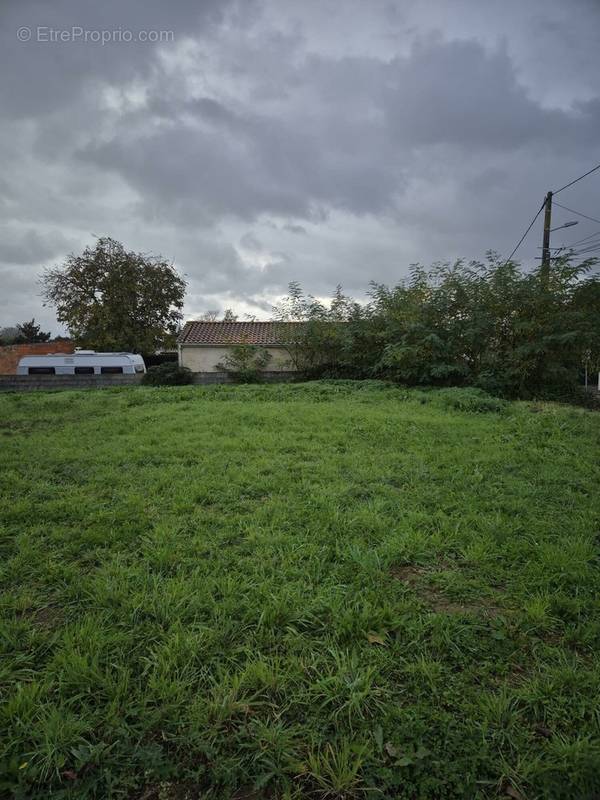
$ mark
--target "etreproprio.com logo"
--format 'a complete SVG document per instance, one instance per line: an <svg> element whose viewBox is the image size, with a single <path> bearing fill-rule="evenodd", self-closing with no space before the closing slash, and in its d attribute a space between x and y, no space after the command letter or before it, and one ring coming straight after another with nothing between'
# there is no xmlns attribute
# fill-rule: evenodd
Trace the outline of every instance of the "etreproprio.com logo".
<svg viewBox="0 0 600 800"><path fill-rule="evenodd" d="M51 43L77 43L105 45L112 44L145 43L166 43L174 41L174 32L165 30L134 30L121 28L107 29L87 29L81 26L73 26L59 29L48 26L39 26L35 27L23 26L16 31L17 39L22 42Z"/></svg>

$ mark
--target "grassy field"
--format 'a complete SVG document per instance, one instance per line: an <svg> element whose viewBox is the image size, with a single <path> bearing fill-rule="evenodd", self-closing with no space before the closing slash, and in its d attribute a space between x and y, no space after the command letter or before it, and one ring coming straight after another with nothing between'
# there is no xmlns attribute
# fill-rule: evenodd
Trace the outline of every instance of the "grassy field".
<svg viewBox="0 0 600 800"><path fill-rule="evenodd" d="M504 404L469 391L418 392L372 383L339 382L287 386L138 389L0 395L0 631L0 795L17 798L296 798L598 798L600 791L600 575L598 566L600 414L548 404Z"/></svg>

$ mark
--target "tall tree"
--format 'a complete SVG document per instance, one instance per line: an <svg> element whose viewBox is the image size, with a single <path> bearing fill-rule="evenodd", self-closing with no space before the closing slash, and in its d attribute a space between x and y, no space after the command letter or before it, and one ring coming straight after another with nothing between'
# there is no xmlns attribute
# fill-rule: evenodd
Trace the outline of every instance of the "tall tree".
<svg viewBox="0 0 600 800"><path fill-rule="evenodd" d="M29 343L41 343L49 341L51 337L51 332L42 332L41 326L36 324L34 318L30 319L32 320L16 325L18 332L14 339L14 344Z"/></svg>
<svg viewBox="0 0 600 800"><path fill-rule="evenodd" d="M56 308L58 320L66 325L77 344L102 350L124 350L149 353L171 344L181 321L186 282L163 257L126 251L122 244L110 238L99 238L94 249L87 247L81 255L70 254L62 266L46 269L41 280L45 301Z"/></svg>

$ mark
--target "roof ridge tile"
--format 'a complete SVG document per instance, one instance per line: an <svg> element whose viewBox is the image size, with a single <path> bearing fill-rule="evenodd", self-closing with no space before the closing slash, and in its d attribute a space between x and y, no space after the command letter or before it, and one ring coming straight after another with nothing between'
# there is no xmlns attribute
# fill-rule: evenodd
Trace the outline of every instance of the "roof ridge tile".
<svg viewBox="0 0 600 800"><path fill-rule="evenodd" d="M221 320L217 321L195 320L189 320L185 324L177 340L179 344L218 345L228 345L245 343L266 346L282 345L281 337L278 332L282 326L295 325L295 322L285 322L274 320L262 321L233 321Z"/></svg>

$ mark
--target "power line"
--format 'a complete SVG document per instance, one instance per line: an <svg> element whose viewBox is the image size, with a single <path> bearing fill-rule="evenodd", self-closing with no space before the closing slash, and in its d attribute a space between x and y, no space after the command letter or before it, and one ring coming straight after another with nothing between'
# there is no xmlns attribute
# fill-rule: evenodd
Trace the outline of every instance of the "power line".
<svg viewBox="0 0 600 800"><path fill-rule="evenodd" d="M554 195L573 185L584 178L596 171L600 169L600 163L587 172L563 186L559 189L553 192L553 196Z"/></svg>
<svg viewBox="0 0 600 800"><path fill-rule="evenodd" d="M543 201L541 206L526 230L509 256L504 263L505 266L512 258L524 240L535 223L541 212L548 202L548 211L550 211L553 196L578 182L589 175L600 169L600 163L582 175L566 184L554 192L549 192ZM570 212L596 222L600 223L600 220L585 215L563 206L555 201L556 205ZM544 246L548 247L546 241Z"/></svg>
<svg viewBox="0 0 600 800"><path fill-rule="evenodd" d="M596 252L600 249L600 243L593 246L587 247L575 252L574 255L578 256L581 255L589 253Z"/></svg>
<svg viewBox="0 0 600 800"><path fill-rule="evenodd" d="M577 251L575 251L571 254L574 256L579 256L586 255L590 253L598 252L600 249L600 244L599 246L587 248Z"/></svg>
<svg viewBox="0 0 600 800"><path fill-rule="evenodd" d="M558 206L563 209L581 217L595 222L600 223L600 219L595 218L582 213L575 210L562 205L556 201L554 201L554 205Z"/></svg>
<svg viewBox="0 0 600 800"><path fill-rule="evenodd" d="M599 236L600 236L600 231L591 234L581 239L577 240L569 245L569 247L573 247L577 245Z"/></svg>
<svg viewBox="0 0 600 800"><path fill-rule="evenodd" d="M600 251L600 243L597 243L593 246L587 247L577 251L572 250L567 254L571 257L575 257L584 256ZM565 250L566 251L569 249L565 247L563 248L558 248L555 253L556 254L550 256L551 260L557 260L563 257L561 251ZM535 256L536 260L541 260L542 256Z"/></svg>
<svg viewBox="0 0 600 800"><path fill-rule="evenodd" d="M509 256L504 263L503 267L510 261L526 237L544 208L546 204L546 200L545 198L539 209L526 230L517 244Z"/></svg>

